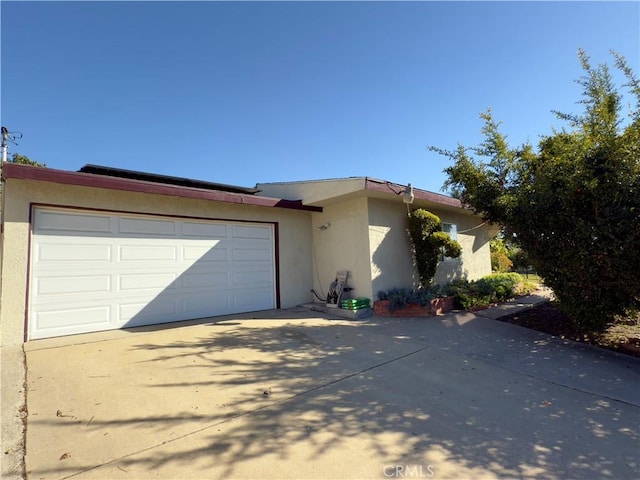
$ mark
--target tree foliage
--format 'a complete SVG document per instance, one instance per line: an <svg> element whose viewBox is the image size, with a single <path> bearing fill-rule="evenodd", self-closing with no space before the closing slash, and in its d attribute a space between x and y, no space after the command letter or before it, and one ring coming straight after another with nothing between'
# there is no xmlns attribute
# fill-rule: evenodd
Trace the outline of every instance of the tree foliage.
<svg viewBox="0 0 640 480"><path fill-rule="evenodd" d="M37 162L37 161L32 160L28 157L17 153L13 153L10 163L35 166L40 167L46 167L46 164Z"/></svg>
<svg viewBox="0 0 640 480"><path fill-rule="evenodd" d="M18 164L29 165L39 167L46 167L46 164L42 163L32 160L28 157L17 153L13 153L12 158L7 163L14 163ZM1 186L0 187L0 197L2 193Z"/></svg>
<svg viewBox="0 0 640 480"><path fill-rule="evenodd" d="M614 52L615 65L628 79L626 86L636 102L630 105L628 118L624 117L622 95L613 82L607 65L592 67L586 54L581 50L578 55L585 74L576 82L583 87L583 114L577 115L553 112L569 126L542 138L536 151L529 143L516 148L510 147L490 111L482 114L484 140L479 146L469 149L460 146L454 151L430 148L450 157L455 163L444 171L449 176L446 184L461 201L489 221L502 225L509 236L513 236L527 254L532 265L554 291L569 316L583 329L602 329L617 315L640 306L640 84L622 56Z"/></svg>
<svg viewBox="0 0 640 480"><path fill-rule="evenodd" d="M497 236L490 241L490 254L492 270L494 272L505 273L510 271L513 266L513 262L510 257L510 251L502 236Z"/></svg>
<svg viewBox="0 0 640 480"><path fill-rule="evenodd" d="M528 271L530 267L530 262L526 253L521 246L516 243L513 238L505 236L504 232L500 232L497 236L490 240L490 247L492 271L502 273L512 271L523 273Z"/></svg>
<svg viewBox="0 0 640 480"><path fill-rule="evenodd" d="M442 231L442 223L439 217L429 211L422 209L417 209L409 212L409 221L408 232L413 247L415 260L421 287L425 288L430 285L435 275L440 255L443 253L447 256L455 258L461 256L461 248L458 242L450 238L449 234Z"/></svg>

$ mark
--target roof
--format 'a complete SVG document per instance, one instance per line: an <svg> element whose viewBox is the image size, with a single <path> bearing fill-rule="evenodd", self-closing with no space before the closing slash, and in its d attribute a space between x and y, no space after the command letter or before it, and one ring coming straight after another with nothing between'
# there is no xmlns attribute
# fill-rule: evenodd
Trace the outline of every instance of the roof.
<svg viewBox="0 0 640 480"><path fill-rule="evenodd" d="M326 206L350 198L364 196L399 201L408 186L369 177L355 177L289 182L280 182L259 184L251 188L191 179L88 164L76 172L8 163L3 163L3 178L25 179L63 184L191 198L230 203L294 209L320 212ZM445 208L466 210L459 199L413 187L414 201L416 205L437 205Z"/></svg>
<svg viewBox="0 0 640 480"><path fill-rule="evenodd" d="M207 182L208 188L196 187L164 182L147 180L102 174L69 171L9 163L2 163L2 179L19 179L98 188L162 195L248 205L320 212L323 208L305 205L299 200L292 200L268 197L255 195L256 189L245 189L251 193L238 193L211 188L214 184ZM150 175L145 178L153 178L153 174L145 174L141 172L131 172L135 174ZM188 180L177 177L164 177L165 180L169 179Z"/></svg>
<svg viewBox="0 0 640 480"><path fill-rule="evenodd" d="M205 189L223 191L233 193L255 194L260 191L255 188L250 188L186 178L122 169L110 167L87 164L80 169L79 172L139 180L182 186Z"/></svg>
<svg viewBox="0 0 640 480"><path fill-rule="evenodd" d="M391 199L396 197L399 202L407 186L384 180L377 179L370 177L349 177L307 181L265 183L256 185L264 194L277 196L281 198L299 198L307 205L325 206L342 201L347 198L363 196ZM413 187L414 203L436 204L440 206L465 210L459 199Z"/></svg>

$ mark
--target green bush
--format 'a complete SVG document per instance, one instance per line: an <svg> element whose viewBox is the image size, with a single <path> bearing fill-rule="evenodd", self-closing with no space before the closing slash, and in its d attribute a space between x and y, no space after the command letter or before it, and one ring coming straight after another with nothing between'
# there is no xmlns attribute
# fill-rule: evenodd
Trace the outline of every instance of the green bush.
<svg viewBox="0 0 640 480"><path fill-rule="evenodd" d="M491 261L492 271L497 272L507 272L513 267L513 263L506 253L502 252L491 252Z"/></svg>
<svg viewBox="0 0 640 480"><path fill-rule="evenodd" d="M412 244L415 263L417 269L421 287L426 289L430 285L436 273L439 258L442 252L449 257L456 258L461 255L461 246L457 241L450 238L449 234L442 231L442 223L439 217L432 213L424 209L417 209L410 212L408 222L408 233Z"/></svg>
<svg viewBox="0 0 640 480"><path fill-rule="evenodd" d="M412 290L407 288L395 288L385 291L379 291L377 296L379 300L389 300L389 310L391 311L402 308L409 303L412 296Z"/></svg>
<svg viewBox="0 0 640 480"><path fill-rule="evenodd" d="M520 295L527 294L536 289L536 285L525 280L523 276L514 272L507 273L495 273L474 281L458 280L443 286L434 285L428 288L422 288L415 290L408 288L396 288L378 292L377 296L379 300L389 300L389 311L403 308L409 303L427 306L434 299L440 297L455 296L458 306L467 309L477 307L486 307L494 303L504 301Z"/></svg>
<svg viewBox="0 0 640 480"><path fill-rule="evenodd" d="M535 285L527 281L518 273L511 272L509 273L495 273L474 281L461 280L453 283L452 288L455 295L460 306L466 309L477 307L485 307L493 303L504 301L519 295L529 293L535 289Z"/></svg>
<svg viewBox="0 0 640 480"><path fill-rule="evenodd" d="M429 305L431 300L444 295L445 290L440 287L432 287L430 288L413 290L408 288L395 288L384 291L379 291L377 295L379 300L389 300L389 310L392 311L405 307L409 303L425 306Z"/></svg>

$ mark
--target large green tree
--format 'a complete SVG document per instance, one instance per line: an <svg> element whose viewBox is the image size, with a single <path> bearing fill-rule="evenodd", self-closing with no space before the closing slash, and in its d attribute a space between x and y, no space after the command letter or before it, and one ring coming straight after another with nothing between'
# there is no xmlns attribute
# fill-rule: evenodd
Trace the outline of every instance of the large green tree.
<svg viewBox="0 0 640 480"><path fill-rule="evenodd" d="M625 74L627 82L624 86L632 97L627 118L620 88L615 86L608 65L593 67L584 51L577 54L585 74L576 82L583 87L583 112L578 115L555 112L558 117L567 123L566 127L542 138L536 150L530 143L515 147L509 146L491 112L482 113L484 141L474 149L460 146L454 151L430 148L453 159L453 165L445 170L448 179L445 185L468 206L487 220L503 226L508 235L513 237L529 255L530 262L553 290L565 311L584 330L602 330L616 315L640 307L640 83L623 57L613 51L615 67Z"/></svg>

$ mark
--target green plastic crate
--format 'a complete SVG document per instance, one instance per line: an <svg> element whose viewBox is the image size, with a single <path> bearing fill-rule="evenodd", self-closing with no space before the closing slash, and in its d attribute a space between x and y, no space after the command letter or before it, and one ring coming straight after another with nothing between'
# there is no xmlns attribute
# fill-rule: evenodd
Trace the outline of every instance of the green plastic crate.
<svg viewBox="0 0 640 480"><path fill-rule="evenodd" d="M341 302L341 307L344 309L357 310L370 307L370 300L367 298L357 298L355 299L346 299Z"/></svg>

